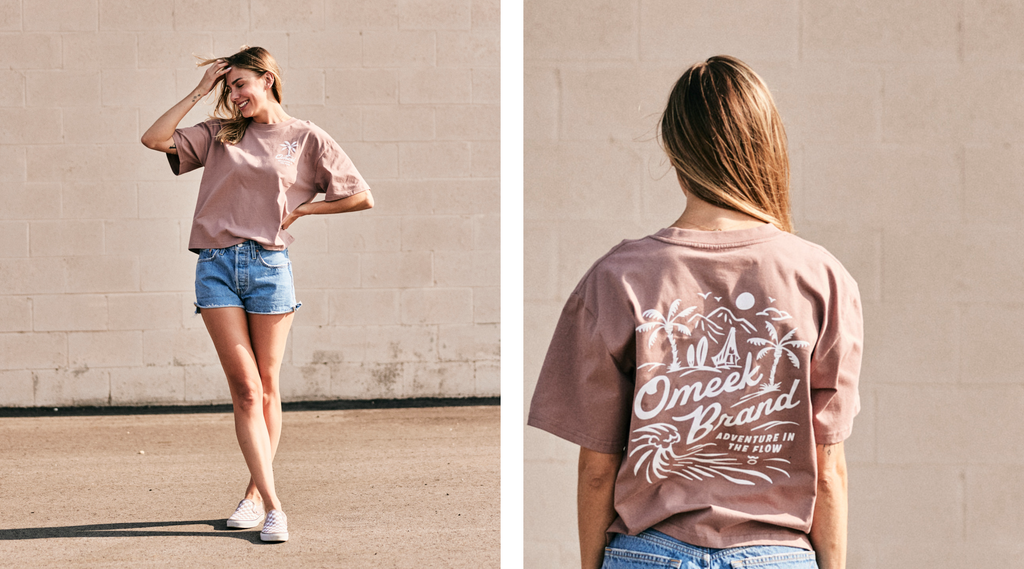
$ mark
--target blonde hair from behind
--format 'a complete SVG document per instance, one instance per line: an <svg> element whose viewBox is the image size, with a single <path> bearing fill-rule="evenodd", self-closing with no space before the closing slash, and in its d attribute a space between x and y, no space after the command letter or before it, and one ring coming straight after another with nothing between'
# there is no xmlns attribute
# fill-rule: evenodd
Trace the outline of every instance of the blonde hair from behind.
<svg viewBox="0 0 1024 569"><path fill-rule="evenodd" d="M281 71L275 59L265 48L242 46L239 52L227 57L206 59L198 58L197 66L202 67L220 60L226 61L230 67L250 70L261 76L269 72L274 79L271 91L278 103L282 102L283 87L281 77ZM230 92L225 85L225 81L221 79L218 83L217 103L211 118L221 119L221 128L216 137L218 141L228 144L237 144L243 137L248 126L252 119L244 117L230 100Z"/></svg>
<svg viewBox="0 0 1024 569"><path fill-rule="evenodd" d="M772 224L784 231L793 232L790 210L789 190L790 176L786 134L779 114L766 84L748 65L731 56L714 56L689 68L674 85L660 124L660 136L663 147L680 180L691 194L713 205L743 213Z"/></svg>

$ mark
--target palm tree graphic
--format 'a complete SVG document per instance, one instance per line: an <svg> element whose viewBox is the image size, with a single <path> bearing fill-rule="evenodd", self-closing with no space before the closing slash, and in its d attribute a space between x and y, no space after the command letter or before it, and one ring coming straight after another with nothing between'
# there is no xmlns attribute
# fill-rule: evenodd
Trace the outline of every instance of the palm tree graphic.
<svg viewBox="0 0 1024 569"><path fill-rule="evenodd" d="M298 146L298 142L284 142L279 145L285 154L278 154L275 158L282 162L290 163L294 163L293 152L297 152Z"/></svg>
<svg viewBox="0 0 1024 569"><path fill-rule="evenodd" d="M293 152L297 151L298 146L297 142L285 142L281 144L282 150L287 153L290 158Z"/></svg>
<svg viewBox="0 0 1024 569"><path fill-rule="evenodd" d="M677 345L673 334L678 331L687 336L691 334L690 329L676 320L685 317L695 310L697 306L692 306L680 312L676 312L682 300L677 298L670 306L667 316L654 309L650 309L642 313L643 318L656 319L656 321L644 323L636 328L637 333L642 333L655 330L651 335L647 347L653 346L659 330L665 333L670 343L672 355L672 363L667 371L680 371L684 369L680 364Z"/></svg>
<svg viewBox="0 0 1024 569"><path fill-rule="evenodd" d="M790 331L780 340L777 331L771 323L765 322L770 339L760 338L749 338L748 342L756 346L766 346L755 355L757 360L769 352L774 352L774 359L768 385L762 387L763 391L779 389L774 379L780 358L785 353L795 368L799 369L800 363L796 355L791 349L805 348L810 346L809 342L791 339L796 332L796 328Z"/></svg>

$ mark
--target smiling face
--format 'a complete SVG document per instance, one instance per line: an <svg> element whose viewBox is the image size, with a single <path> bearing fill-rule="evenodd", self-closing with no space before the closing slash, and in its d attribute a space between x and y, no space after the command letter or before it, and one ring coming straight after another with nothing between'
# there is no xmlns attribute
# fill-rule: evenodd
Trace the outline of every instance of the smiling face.
<svg viewBox="0 0 1024 569"><path fill-rule="evenodd" d="M229 99L244 117L249 118L265 115L267 111L268 100L276 102L270 89L274 77L269 73L262 75L248 69L235 67L225 77L225 88L229 93Z"/></svg>

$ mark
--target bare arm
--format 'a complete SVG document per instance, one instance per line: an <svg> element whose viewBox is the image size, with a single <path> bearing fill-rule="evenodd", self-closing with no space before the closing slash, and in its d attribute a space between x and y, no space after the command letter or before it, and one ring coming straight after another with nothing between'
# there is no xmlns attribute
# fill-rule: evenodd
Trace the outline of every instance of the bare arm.
<svg viewBox="0 0 1024 569"><path fill-rule="evenodd" d="M612 454L601 453L581 447L579 456L577 502L579 538L582 569L599 569L603 563L606 540L606 531L616 517L614 506L614 487L616 475L622 460L622 453Z"/></svg>
<svg viewBox="0 0 1024 569"><path fill-rule="evenodd" d="M143 135L141 139L142 144L151 149L172 154L177 154L172 137L179 123L201 98L207 95L230 69L225 61L220 60L208 67L201 82L191 93L161 116L156 121Z"/></svg>
<svg viewBox="0 0 1024 569"><path fill-rule="evenodd" d="M817 496L814 509L812 525L809 536L816 553L818 566L822 569L846 569L848 503L847 472L843 442L832 445L817 445L818 478L817 483Z"/></svg>
<svg viewBox="0 0 1024 569"><path fill-rule="evenodd" d="M308 202L300 205L288 215L282 224L282 229L286 229L300 217L306 215L329 214L359 211L372 208L374 204L372 196L369 190L361 192L343 199L331 201Z"/></svg>

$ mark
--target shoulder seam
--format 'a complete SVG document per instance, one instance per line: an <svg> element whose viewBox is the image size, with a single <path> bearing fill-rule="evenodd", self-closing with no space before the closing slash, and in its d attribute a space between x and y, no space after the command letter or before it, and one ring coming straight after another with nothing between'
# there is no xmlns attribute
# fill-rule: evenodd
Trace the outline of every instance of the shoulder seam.
<svg viewBox="0 0 1024 569"><path fill-rule="evenodd" d="M618 250L626 245L638 242L651 237L652 236L646 236L638 239L625 239L614 246L608 251L596 260L580 279L579 284L573 289L573 294L577 293L582 285L588 280L593 272L610 256Z"/></svg>

